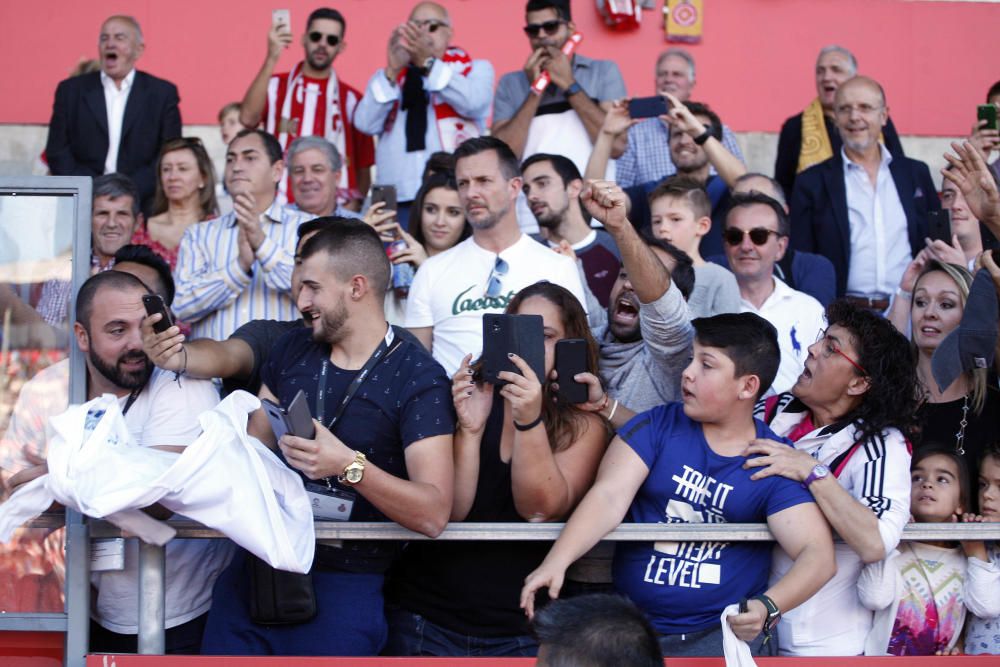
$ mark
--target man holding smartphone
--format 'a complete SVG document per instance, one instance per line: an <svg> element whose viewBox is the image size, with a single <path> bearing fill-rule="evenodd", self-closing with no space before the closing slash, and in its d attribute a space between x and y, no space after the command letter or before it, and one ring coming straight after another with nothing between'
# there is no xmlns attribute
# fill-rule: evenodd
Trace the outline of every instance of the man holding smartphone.
<svg viewBox="0 0 1000 667"><path fill-rule="evenodd" d="M305 59L288 72L275 74L274 70L283 51L291 45L293 39L287 10L275 10L268 36L267 56L257 75L251 83L240 106L240 121L245 127L254 128L263 122L264 128L277 138L283 150L287 149L293 140L301 136L318 136L330 141L344 158L345 167L340 174L337 185L338 203L358 211L370 184L370 167L374 161L374 147L371 139L354 129L354 113L361 96L354 88L338 79L333 63L345 47L346 20L338 10L326 7L317 9L310 14L302 37ZM287 178L283 178L279 195L280 200L294 201Z"/></svg>
<svg viewBox="0 0 1000 667"><path fill-rule="evenodd" d="M408 20L394 29L388 41L386 66L372 75L356 113L356 123L360 131L377 137L376 166L380 183L396 185L398 193L398 220L405 228L408 222L409 206L421 185L421 176L427 159L436 151L453 152L465 139L478 136L483 132L492 101L494 70L487 60L475 60L464 50L451 44L453 29L447 9L434 2L420 2L412 10Z"/></svg>

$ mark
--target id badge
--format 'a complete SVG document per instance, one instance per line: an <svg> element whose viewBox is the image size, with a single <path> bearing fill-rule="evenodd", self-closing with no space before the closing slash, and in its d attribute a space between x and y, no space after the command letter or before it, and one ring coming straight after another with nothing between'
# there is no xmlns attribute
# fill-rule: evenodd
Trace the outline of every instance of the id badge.
<svg viewBox="0 0 1000 667"><path fill-rule="evenodd" d="M350 520L356 496L354 493L335 488L331 489L324 485L313 483L307 483L305 487L309 498L315 520L325 520L346 521Z"/></svg>
<svg viewBox="0 0 1000 667"><path fill-rule="evenodd" d="M90 572L113 571L119 571L124 570L125 553L125 538L99 538L91 541L90 548Z"/></svg>

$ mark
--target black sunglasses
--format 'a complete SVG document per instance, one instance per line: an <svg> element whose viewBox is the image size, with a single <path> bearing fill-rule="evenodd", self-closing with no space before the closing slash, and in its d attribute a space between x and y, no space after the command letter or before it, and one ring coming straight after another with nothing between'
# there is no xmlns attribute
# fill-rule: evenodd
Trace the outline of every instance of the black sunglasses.
<svg viewBox="0 0 1000 667"><path fill-rule="evenodd" d="M527 24L523 29L526 34L530 37L537 37L542 30L548 35L551 36L556 34L562 24L566 23L564 20L558 19L556 20L552 20L537 24Z"/></svg>
<svg viewBox="0 0 1000 667"><path fill-rule="evenodd" d="M309 33L308 37L312 42L316 43L320 42L325 35L327 45L335 48L340 42L341 38L337 35L326 35L317 31Z"/></svg>
<svg viewBox="0 0 1000 667"><path fill-rule="evenodd" d="M754 245L759 246L765 245L772 234L779 237L784 236L779 232L759 227L746 231L735 228L728 228L723 232L723 237L727 244L734 246L740 245L743 241L745 235L749 235L751 241Z"/></svg>

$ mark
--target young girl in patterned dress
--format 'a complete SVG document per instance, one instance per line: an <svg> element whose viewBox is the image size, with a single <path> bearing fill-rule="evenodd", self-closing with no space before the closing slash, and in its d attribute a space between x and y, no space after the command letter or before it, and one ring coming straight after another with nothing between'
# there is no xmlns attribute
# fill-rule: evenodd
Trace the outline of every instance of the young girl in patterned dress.
<svg viewBox="0 0 1000 667"><path fill-rule="evenodd" d="M866 642L866 655L935 655L956 653L967 611L984 618L1000 615L1000 567L988 560L985 547L982 541L902 542L887 559L867 566L858 581L858 591L863 604L875 612L874 625ZM970 507L968 475L964 461L952 450L941 448L926 448L914 455L911 465L911 515L916 523L940 523L957 522Z"/></svg>

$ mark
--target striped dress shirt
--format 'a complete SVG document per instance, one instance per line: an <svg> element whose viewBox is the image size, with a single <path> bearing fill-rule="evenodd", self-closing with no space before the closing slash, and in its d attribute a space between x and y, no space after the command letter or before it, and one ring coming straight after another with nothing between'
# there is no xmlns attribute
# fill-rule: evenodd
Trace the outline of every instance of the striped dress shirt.
<svg viewBox="0 0 1000 667"><path fill-rule="evenodd" d="M275 203L265 213L266 219L263 223L265 238L255 253L256 257L249 274L239 266L237 237L239 230L234 212L193 225L186 230L179 247L175 278L177 286L173 309L177 317L191 324L193 336L224 340L243 324L257 319L292 320L298 317L297 309L290 296L291 280L298 225L314 216Z"/></svg>

